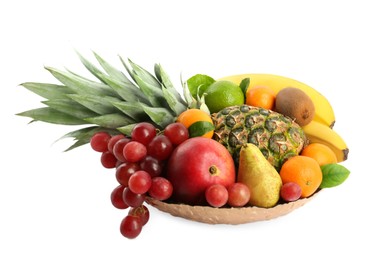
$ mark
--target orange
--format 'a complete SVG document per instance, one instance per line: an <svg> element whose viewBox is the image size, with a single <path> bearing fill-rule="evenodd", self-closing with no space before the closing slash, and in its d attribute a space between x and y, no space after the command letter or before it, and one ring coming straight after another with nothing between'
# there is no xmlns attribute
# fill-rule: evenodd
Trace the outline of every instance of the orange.
<svg viewBox="0 0 390 260"><path fill-rule="evenodd" d="M179 122L183 124L186 128L188 128L194 123L200 121L204 121L208 122L213 123L213 122L209 114L199 109L188 109L180 114L177 120L177 122ZM212 130L201 136L208 138L212 138L214 131Z"/></svg>
<svg viewBox="0 0 390 260"><path fill-rule="evenodd" d="M246 93L246 104L248 105L265 108L266 109L273 109L275 102L276 95L275 91L271 88L267 86L254 86L256 87L249 88Z"/></svg>
<svg viewBox="0 0 390 260"><path fill-rule="evenodd" d="M327 164L333 163L337 163L337 158L334 152L327 146L323 144L317 143L311 143L306 147L302 150L301 155L310 157L314 159L318 162L320 166Z"/></svg>
<svg viewBox="0 0 390 260"><path fill-rule="evenodd" d="M309 157L303 156L298 155L290 158L282 165L280 172L280 176L282 180L283 184L289 182L294 182L298 184L302 189L302 193L301 198L306 198L313 194L319 187L322 181L322 172L320 166L317 161Z"/></svg>

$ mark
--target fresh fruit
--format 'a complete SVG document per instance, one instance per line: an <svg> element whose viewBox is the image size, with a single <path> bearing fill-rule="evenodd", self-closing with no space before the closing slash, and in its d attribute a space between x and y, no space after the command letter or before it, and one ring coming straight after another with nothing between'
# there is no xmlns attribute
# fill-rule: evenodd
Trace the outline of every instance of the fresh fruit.
<svg viewBox="0 0 390 260"><path fill-rule="evenodd" d="M129 207L124 201L123 198L123 193L126 187L127 186L119 185L111 192L111 199L112 205L116 208L121 209L125 209Z"/></svg>
<svg viewBox="0 0 390 260"><path fill-rule="evenodd" d="M98 132L93 135L90 141L90 146L91 144L92 149L98 152L104 152L108 150L108 143L111 137L109 133L105 132Z"/></svg>
<svg viewBox="0 0 390 260"><path fill-rule="evenodd" d="M137 194L143 194L147 192L151 186L152 182L150 175L146 172L142 170L139 170L130 176L128 184L129 189L133 192Z"/></svg>
<svg viewBox="0 0 390 260"><path fill-rule="evenodd" d="M113 148L113 153L117 159L118 161L122 162L126 162L126 158L124 157L123 150L126 144L130 142L130 139L128 138L123 138L119 140L115 143L115 144Z"/></svg>
<svg viewBox="0 0 390 260"><path fill-rule="evenodd" d="M119 135L115 135L111 137L109 141L107 147L108 145L108 152L109 150L112 154L113 152L113 148L117 141L121 140L122 139L126 137L122 134L117 134Z"/></svg>
<svg viewBox="0 0 390 260"><path fill-rule="evenodd" d="M173 152L168 162L167 169L167 179L173 184L173 199L178 202L195 205L204 204L205 200L204 195L206 188L213 184L221 184L226 187L235 182L235 168L233 160L227 149L222 145L214 140L200 137L195 137L187 140L178 146Z"/></svg>
<svg viewBox="0 0 390 260"><path fill-rule="evenodd" d="M194 109L189 109L181 113L177 119L177 122L182 123L188 130L194 123L199 122L207 122L212 124L213 122L211 119L210 115L203 111L202 110L193 108ZM212 138L214 132L215 131L211 130L202 135L202 137L211 138Z"/></svg>
<svg viewBox="0 0 390 260"><path fill-rule="evenodd" d="M120 231L123 236L130 239L136 238L141 232L143 224L142 226L142 222L143 223L140 217L135 215L127 215L122 221L120 225Z"/></svg>
<svg viewBox="0 0 390 260"><path fill-rule="evenodd" d="M181 123L177 122L175 123L169 124L164 130L164 135L168 137L168 138L174 146L176 146L180 144L189 138L189 134L188 129Z"/></svg>
<svg viewBox="0 0 390 260"><path fill-rule="evenodd" d="M322 181L322 172L318 162L313 159L309 157L299 155L289 158L282 166L280 172L280 176L282 180L283 184L290 182L295 182L300 186L302 191L301 198L305 198L311 196L319 187Z"/></svg>
<svg viewBox="0 0 390 260"><path fill-rule="evenodd" d="M160 161L162 161L168 159L172 152L173 148L173 146L170 140L166 136L162 135L158 135L152 139L148 145L147 150L147 154L155 158Z"/></svg>
<svg viewBox="0 0 390 260"><path fill-rule="evenodd" d="M206 188L205 195L206 200L208 204L214 207L221 207L225 205L227 203L228 199L228 193L227 189L224 185L218 184L213 184Z"/></svg>
<svg viewBox="0 0 390 260"><path fill-rule="evenodd" d="M275 112L261 108L245 105L241 106L235 106L226 108L217 113L212 115L215 127L214 135L214 139L224 145L234 157L236 164L238 164L240 151L241 147L247 143L255 144L262 152L268 160L275 168L279 169L284 161L291 156L298 155L302 149L306 144L306 138L300 126L289 118Z"/></svg>
<svg viewBox="0 0 390 260"><path fill-rule="evenodd" d="M146 224L149 220L150 214L148 208L144 205L140 206L131 208L128 215L131 215L140 217L141 222L142 226L146 225Z"/></svg>
<svg viewBox="0 0 390 260"><path fill-rule="evenodd" d="M136 125L131 132L131 136L132 140L139 142L146 146L149 144L152 139L156 136L156 132L157 130L155 126L150 123L146 122L141 122Z"/></svg>
<svg viewBox="0 0 390 260"><path fill-rule="evenodd" d="M217 112L227 107L244 104L244 95L241 89L237 84L230 81L216 81L206 88L204 92L205 96L205 102L211 113Z"/></svg>
<svg viewBox="0 0 390 260"><path fill-rule="evenodd" d="M232 207L242 207L246 205L249 201L250 197L250 191L247 185L244 184L239 182L236 182L228 186L228 205Z"/></svg>
<svg viewBox="0 0 390 260"><path fill-rule="evenodd" d="M255 145L249 143L241 147L239 166L238 170L237 181L248 186L251 195L249 200L249 204L255 206L267 208L275 206L279 200L280 196L280 190L282 185L282 181L280 175L276 170L269 162Z"/></svg>
<svg viewBox="0 0 390 260"><path fill-rule="evenodd" d="M336 132L332 129L322 124L315 121L313 121L302 128L305 134L310 141L310 143L320 143L325 145L329 147L335 154L337 158L337 162L341 162L347 160L348 156L349 150L345 142L341 136Z"/></svg>
<svg viewBox="0 0 390 260"><path fill-rule="evenodd" d="M329 127L333 127L335 120L335 115L332 107L328 100L319 92L315 89L303 83L290 78L277 75L267 74L242 74L238 75L234 75L221 78L220 80L228 80L239 84L243 79L248 78L250 79L250 84L248 90L255 86L267 86L273 89L277 93L281 90L285 88L290 87L298 88L304 91L310 98L313 102L315 107L315 114L313 120L325 125Z"/></svg>
<svg viewBox="0 0 390 260"><path fill-rule="evenodd" d="M273 110L275 104L276 94L274 90L267 86L255 86L247 90L245 98L245 104L252 106L261 107L265 109Z"/></svg>
<svg viewBox="0 0 390 260"><path fill-rule="evenodd" d="M140 165L141 169L149 173L152 178L158 176L162 173L162 169L163 167L161 162L155 158L149 155L148 155L140 162L139 167Z"/></svg>
<svg viewBox="0 0 390 260"><path fill-rule="evenodd" d="M142 205L145 200L146 195L144 194L139 194L132 192L127 186L123 191L122 198L126 205L127 205L130 207L138 207Z"/></svg>
<svg viewBox="0 0 390 260"><path fill-rule="evenodd" d="M302 190L300 186L297 183L293 182L286 182L288 183L284 183L281 188L280 195L283 200L287 202L290 202L298 200L301 196L302 194Z"/></svg>
<svg viewBox="0 0 390 260"><path fill-rule="evenodd" d="M116 158L111 152L107 151L101 154L101 164L106 168L110 169L115 167L117 163L117 159Z"/></svg>
<svg viewBox="0 0 390 260"><path fill-rule="evenodd" d="M144 144L141 143L137 141L130 141L124 146L123 151L123 155L126 161L129 162L139 162L145 158L147 154L147 149Z"/></svg>
<svg viewBox="0 0 390 260"><path fill-rule="evenodd" d="M301 155L310 157L314 159L318 162L320 166L327 164L337 163L337 158L335 154L332 149L325 145L320 143L312 143L307 146L301 151Z"/></svg>
<svg viewBox="0 0 390 260"><path fill-rule="evenodd" d="M288 87L279 91L277 95L275 101L275 111L280 113L291 118L297 122L301 126L306 125L312 121L315 114L315 110L314 103L306 93L300 89L292 87Z"/></svg>
<svg viewBox="0 0 390 260"><path fill-rule="evenodd" d="M149 190L148 189L148 193L152 198L163 201L171 197L173 190L172 183L171 185L170 181L163 177L154 177L152 180L152 184Z"/></svg>
<svg viewBox="0 0 390 260"><path fill-rule="evenodd" d="M119 165L116 169L116 179L120 185L126 186L128 185L128 181L131 175L137 171L141 169L139 164L135 163L131 163L130 162L126 163L123 163Z"/></svg>

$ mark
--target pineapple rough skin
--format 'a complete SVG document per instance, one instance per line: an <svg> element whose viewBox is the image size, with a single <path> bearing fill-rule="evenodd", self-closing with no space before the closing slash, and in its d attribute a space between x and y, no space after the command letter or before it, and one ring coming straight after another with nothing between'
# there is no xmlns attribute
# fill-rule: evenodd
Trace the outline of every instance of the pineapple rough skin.
<svg viewBox="0 0 390 260"><path fill-rule="evenodd" d="M271 164L279 171L281 166L288 158L299 154L302 149L307 145L308 141L301 127L290 118L276 112L262 108L245 105L228 107L216 113L212 114L212 118L215 128L213 139L224 145L232 155L237 166L238 166L240 149L245 143L251 143L256 145Z"/></svg>

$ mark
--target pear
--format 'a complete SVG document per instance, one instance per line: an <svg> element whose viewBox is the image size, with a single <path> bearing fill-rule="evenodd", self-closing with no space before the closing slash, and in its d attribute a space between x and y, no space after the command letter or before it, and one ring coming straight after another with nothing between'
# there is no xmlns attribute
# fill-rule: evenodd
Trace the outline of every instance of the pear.
<svg viewBox="0 0 390 260"><path fill-rule="evenodd" d="M250 197L249 204L255 206L266 208L274 207L278 203L280 196L280 191L282 184L281 178L278 172L264 156L258 147L253 144L249 143L241 147L237 181L246 184L250 190L251 195Z"/></svg>

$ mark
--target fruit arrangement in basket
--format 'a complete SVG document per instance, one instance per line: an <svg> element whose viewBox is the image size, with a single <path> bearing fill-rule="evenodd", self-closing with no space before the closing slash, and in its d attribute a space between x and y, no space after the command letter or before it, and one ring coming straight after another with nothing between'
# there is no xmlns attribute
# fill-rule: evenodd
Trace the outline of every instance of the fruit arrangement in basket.
<svg viewBox="0 0 390 260"><path fill-rule="evenodd" d="M350 172L340 163L346 160L349 151L345 142L332 128L335 122L334 112L328 100L316 90L298 81L281 76L265 74L247 74L230 76L217 80L207 75L197 74L182 82L180 93L161 66L156 63L153 74L128 59L120 59L126 71L118 70L94 53L100 68L80 55L80 59L87 69L96 79L92 80L72 72L47 67L47 69L61 84L29 82L20 85L44 98L43 107L17 114L48 123L68 125L85 125L79 129L68 133L63 137L74 138L75 142L67 151L88 143L98 153L101 153L101 166L114 170L118 185L111 193L111 200L114 207L126 210L126 215L120 225L120 232L127 238L136 238L149 219L148 204L173 215L205 223L238 224L274 218L288 213L307 202L321 189L338 186L348 178Z"/></svg>

